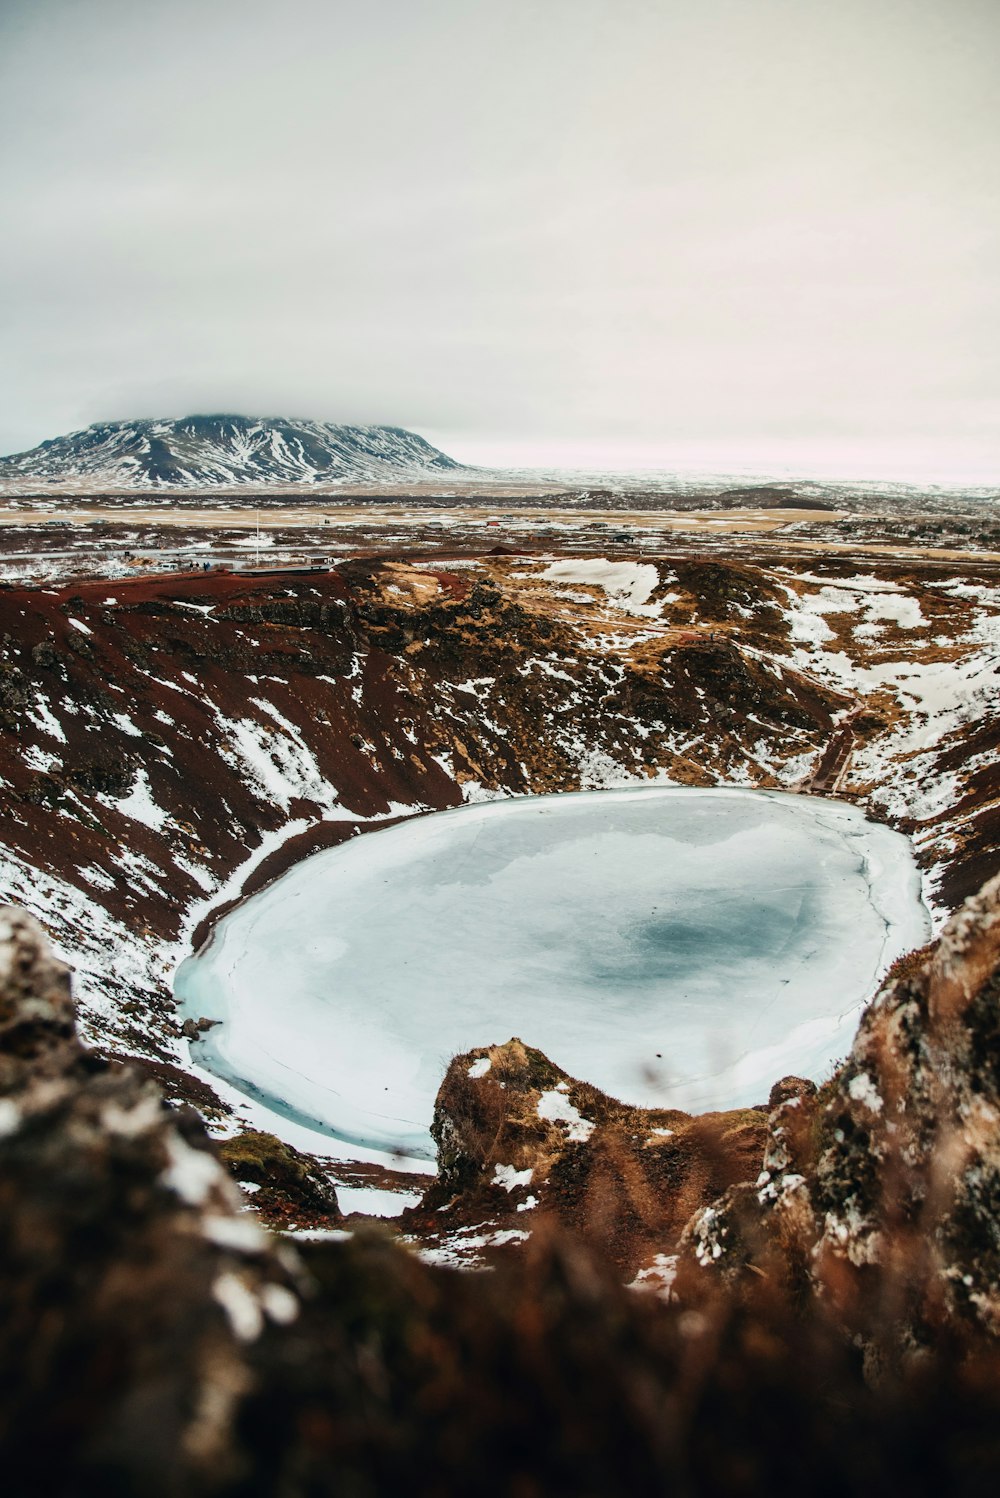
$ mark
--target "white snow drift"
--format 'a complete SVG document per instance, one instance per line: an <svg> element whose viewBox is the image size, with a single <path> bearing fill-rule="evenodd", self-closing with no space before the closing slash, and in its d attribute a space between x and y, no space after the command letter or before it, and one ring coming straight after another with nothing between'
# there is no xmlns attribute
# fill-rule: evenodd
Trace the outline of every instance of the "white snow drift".
<svg viewBox="0 0 1000 1498"><path fill-rule="evenodd" d="M452 1054L518 1035L569 1071L632 1103L705 1109L764 1101L770 1084L788 1071L819 1078L848 1047L861 1009L891 959L927 939L930 928L909 843L849 805L777 793L657 787L530 798L476 805L420 818L313 856L222 919L207 950L181 964L176 987L187 1015L221 1020L199 1048L205 1064L291 1116L347 1140L420 1158L434 1154L428 1131L435 1094Z"/></svg>

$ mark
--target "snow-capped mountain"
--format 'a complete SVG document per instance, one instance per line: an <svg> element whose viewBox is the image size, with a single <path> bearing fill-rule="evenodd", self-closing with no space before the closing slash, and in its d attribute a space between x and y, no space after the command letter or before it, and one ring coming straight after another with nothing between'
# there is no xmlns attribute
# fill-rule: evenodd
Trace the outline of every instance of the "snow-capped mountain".
<svg viewBox="0 0 1000 1498"><path fill-rule="evenodd" d="M228 415L197 415L175 420L157 419L103 423L45 442L32 450L0 459L0 478L77 479L130 488L287 483L307 484L343 481L383 481L460 470L460 465L414 433L397 427L338 425L313 421Z"/></svg>

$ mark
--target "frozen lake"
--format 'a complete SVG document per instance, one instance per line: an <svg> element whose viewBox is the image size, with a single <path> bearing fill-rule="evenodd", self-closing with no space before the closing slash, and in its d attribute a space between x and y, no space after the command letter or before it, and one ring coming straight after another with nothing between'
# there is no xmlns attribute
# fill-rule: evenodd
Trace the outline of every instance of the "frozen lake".
<svg viewBox="0 0 1000 1498"><path fill-rule="evenodd" d="M850 1045L859 1013L889 962L931 934L909 841L843 803L771 792L654 787L498 801L417 818L314 855L220 920L208 947L179 968L175 986L185 1014L221 1020L197 1049L202 1063L288 1116L355 1144L433 1158L428 1130L437 1088L454 1053L519 1036L568 1071L629 1102L700 1110L765 1102L771 1082L790 1071L819 1080Z"/></svg>

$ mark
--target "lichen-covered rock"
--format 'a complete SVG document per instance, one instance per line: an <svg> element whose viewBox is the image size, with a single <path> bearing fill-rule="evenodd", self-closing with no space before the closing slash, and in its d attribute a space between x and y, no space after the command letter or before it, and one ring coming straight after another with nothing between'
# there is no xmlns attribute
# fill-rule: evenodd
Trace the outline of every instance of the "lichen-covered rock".
<svg viewBox="0 0 1000 1498"><path fill-rule="evenodd" d="M439 1178L419 1208L404 1216L405 1225L414 1232L440 1231L445 1224L464 1221L487 1222L522 1236L536 1213L546 1214L595 1244L629 1278L665 1251L698 1206L712 1200L734 1182L759 1173L765 1134L765 1117L754 1109L693 1116L674 1109L645 1109L621 1103L591 1085L572 1078L541 1053L515 1038L503 1045L475 1049L452 1060L437 1097L431 1131L438 1147Z"/></svg>
<svg viewBox="0 0 1000 1498"><path fill-rule="evenodd" d="M1000 1332L1000 1038L1000 881L997 877L963 907L946 926L935 949L914 970L889 982L867 1013L834 1093L820 1116L813 1197L821 1232L814 1252L818 1267L881 1265L908 1279L906 1301L917 1320L945 1314L973 1317L994 1333Z"/></svg>
<svg viewBox="0 0 1000 1498"><path fill-rule="evenodd" d="M198 1492L199 1473L235 1478L243 1474L233 1423L238 1404L254 1385L247 1353L269 1324L287 1324L299 1315L301 1282L294 1255L274 1243L246 1212L238 1190L215 1155L196 1114L167 1108L157 1087L129 1067L100 1061L76 1039L67 969L53 957L38 923L17 909L0 909L0 1303L0 1442L8 1491L22 1491L23 1472L33 1473L33 1492L67 1492L67 1474L105 1471L115 1491Z"/></svg>
<svg viewBox="0 0 1000 1498"><path fill-rule="evenodd" d="M503 1045L480 1048L452 1059L436 1098L431 1133L437 1147L439 1186L451 1194L481 1184L482 1176L494 1173L497 1165L517 1171L538 1169L544 1174L549 1156L560 1152L571 1130L579 1137L593 1133L593 1121L578 1114L571 1095L572 1081L541 1052L514 1038ZM556 1091L565 1098L562 1108L547 1112L540 1104L542 1097Z"/></svg>
<svg viewBox="0 0 1000 1498"><path fill-rule="evenodd" d="M880 1334L898 1350L920 1347L940 1324L974 1323L994 1335L1000 1328L1000 876L954 915L935 946L897 965L865 1015L845 1065L818 1093L801 1092L779 1100L769 1117L764 1169L754 1185L741 1187L695 1216L684 1234L681 1258L717 1270L732 1283L752 1269L793 1282L807 1279L866 1340Z"/></svg>
<svg viewBox="0 0 1000 1498"><path fill-rule="evenodd" d="M796 1249L800 1236L811 1239L814 1220L808 1196L803 1197L804 1173L813 1157L813 1129L818 1089L810 1080L788 1076L772 1086L769 1098L762 1169L756 1178L733 1185L716 1200L698 1210L686 1226L679 1242L679 1289L690 1289L689 1265L712 1270L728 1287L736 1286L749 1272L774 1274L779 1257L781 1277L790 1289L793 1277L800 1277L802 1265Z"/></svg>
<svg viewBox="0 0 1000 1498"><path fill-rule="evenodd" d="M0 907L0 1095L15 1092L29 1080L49 1072L57 1074L73 1063L82 1052L76 1034L68 967L54 956L34 919L13 905Z"/></svg>

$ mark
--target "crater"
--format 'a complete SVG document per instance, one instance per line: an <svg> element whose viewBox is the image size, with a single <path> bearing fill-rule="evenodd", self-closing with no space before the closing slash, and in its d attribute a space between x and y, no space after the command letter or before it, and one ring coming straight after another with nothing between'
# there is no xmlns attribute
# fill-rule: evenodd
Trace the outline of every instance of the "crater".
<svg viewBox="0 0 1000 1498"><path fill-rule="evenodd" d="M196 1046L202 1064L285 1115L345 1141L416 1158L434 1157L429 1131L437 1087L453 1054L518 1035L573 1074L630 1103L700 1111L761 1103L774 1079L791 1071L820 1081L850 1045L860 1011L894 958L928 940L930 926L909 841L845 803L761 790L648 787L509 799L423 816L312 855L221 919L204 949L180 965L174 986L185 1015L219 1021Z"/></svg>

